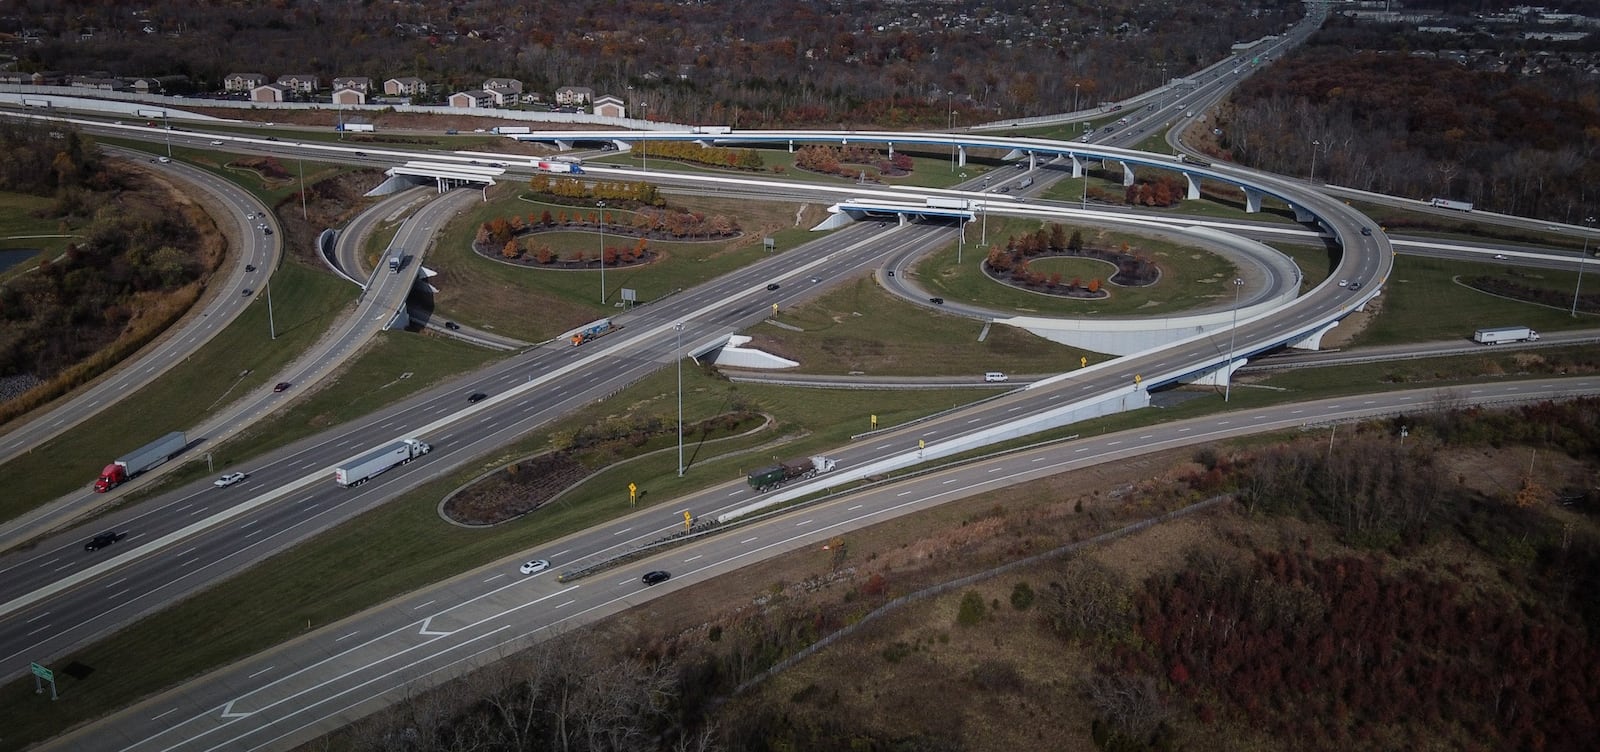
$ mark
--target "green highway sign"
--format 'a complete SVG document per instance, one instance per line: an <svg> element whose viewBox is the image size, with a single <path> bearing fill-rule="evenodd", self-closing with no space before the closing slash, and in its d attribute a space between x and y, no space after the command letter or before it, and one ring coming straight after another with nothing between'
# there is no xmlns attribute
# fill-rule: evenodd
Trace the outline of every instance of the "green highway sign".
<svg viewBox="0 0 1600 752"><path fill-rule="evenodd" d="M53 672L49 669L37 663L30 663L31 673L35 676L48 681L53 681Z"/></svg>

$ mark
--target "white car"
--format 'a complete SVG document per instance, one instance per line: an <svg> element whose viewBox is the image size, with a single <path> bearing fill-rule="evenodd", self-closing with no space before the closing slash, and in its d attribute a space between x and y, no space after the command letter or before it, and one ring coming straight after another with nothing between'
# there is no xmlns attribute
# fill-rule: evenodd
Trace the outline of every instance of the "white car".
<svg viewBox="0 0 1600 752"><path fill-rule="evenodd" d="M520 570L523 575L531 575L545 570L549 568L550 564L547 560L537 559L525 563L521 565Z"/></svg>
<svg viewBox="0 0 1600 752"><path fill-rule="evenodd" d="M233 485L242 481L246 478L246 474L242 472L234 472L222 476L214 482L214 487L223 488Z"/></svg>
<svg viewBox="0 0 1600 752"><path fill-rule="evenodd" d="M215 146L219 146L224 145L224 142L221 140L211 140L209 145Z"/></svg>
<svg viewBox="0 0 1600 752"><path fill-rule="evenodd" d="M1338 286L1342 288L1343 287L1347 287L1349 283L1347 279L1342 279L1338 281Z"/></svg>
<svg viewBox="0 0 1600 752"><path fill-rule="evenodd" d="M1503 254L1496 254L1492 257L1496 260L1507 260L1507 256Z"/></svg>

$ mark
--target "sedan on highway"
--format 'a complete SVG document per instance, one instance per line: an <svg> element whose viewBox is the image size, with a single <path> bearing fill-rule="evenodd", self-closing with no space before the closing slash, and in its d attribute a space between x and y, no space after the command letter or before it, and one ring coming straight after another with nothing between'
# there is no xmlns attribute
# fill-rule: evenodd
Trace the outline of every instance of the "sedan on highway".
<svg viewBox="0 0 1600 752"><path fill-rule="evenodd" d="M92 552L110 545L122 539L126 534L119 534L114 531L108 531L95 536L85 543L83 550Z"/></svg>
<svg viewBox="0 0 1600 752"><path fill-rule="evenodd" d="M531 575L545 570L549 568L550 564L547 560L539 559L526 562L520 566L520 572L524 575Z"/></svg>
<svg viewBox="0 0 1600 752"><path fill-rule="evenodd" d="M667 581L672 576L669 572L662 570L656 570L645 573L640 580L647 586L652 586Z"/></svg>
<svg viewBox="0 0 1600 752"><path fill-rule="evenodd" d="M289 382L279 382L274 386L273 391L276 393L280 393L289 389L293 385Z"/></svg>
<svg viewBox="0 0 1600 752"><path fill-rule="evenodd" d="M467 400L470 404L474 404L487 398L487 394L480 392L475 392L468 396Z"/></svg>
<svg viewBox="0 0 1600 752"><path fill-rule="evenodd" d="M219 146L224 145L224 142L221 140L212 140L209 145L215 146Z"/></svg>
<svg viewBox="0 0 1600 752"><path fill-rule="evenodd" d="M245 288L241 290L241 295L247 297L253 294L253 289L249 288Z"/></svg>
<svg viewBox="0 0 1600 752"><path fill-rule="evenodd" d="M1508 257L1504 254L1496 254L1492 257L1496 260L1507 260Z"/></svg>
<svg viewBox="0 0 1600 752"><path fill-rule="evenodd" d="M218 488L224 488L238 483L242 481L246 478L246 474L242 472L233 472L222 476L215 481L213 485Z"/></svg>

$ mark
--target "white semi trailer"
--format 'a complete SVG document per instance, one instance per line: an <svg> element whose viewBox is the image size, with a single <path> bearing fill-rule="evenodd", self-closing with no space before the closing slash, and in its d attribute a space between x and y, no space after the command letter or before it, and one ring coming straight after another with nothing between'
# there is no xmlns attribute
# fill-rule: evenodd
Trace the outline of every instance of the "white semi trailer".
<svg viewBox="0 0 1600 752"><path fill-rule="evenodd" d="M359 484L395 466L406 463L431 451L431 446L417 439L408 438L375 450L337 467L335 471L335 480L340 486L347 487Z"/></svg>
<svg viewBox="0 0 1600 752"><path fill-rule="evenodd" d="M1512 342L1539 341L1539 333L1525 326L1487 328L1476 330L1473 336L1473 340L1481 344L1498 344Z"/></svg>

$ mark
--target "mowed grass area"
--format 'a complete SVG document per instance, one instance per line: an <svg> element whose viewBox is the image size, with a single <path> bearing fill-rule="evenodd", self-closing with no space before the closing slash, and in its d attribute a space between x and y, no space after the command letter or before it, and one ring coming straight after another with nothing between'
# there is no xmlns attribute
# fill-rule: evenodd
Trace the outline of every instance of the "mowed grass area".
<svg viewBox="0 0 1600 752"><path fill-rule="evenodd" d="M1452 339L1468 340L1477 328L1522 325L1544 332L1600 326L1600 317L1583 313L1573 319L1567 307L1549 307L1490 295L1459 284L1455 279L1483 275L1510 279L1525 286L1564 293L1569 301L1577 279L1576 272L1516 267L1492 263L1477 263L1397 255L1392 275L1381 296L1381 312L1356 339L1354 345L1378 345Z"/></svg>
<svg viewBox="0 0 1600 752"><path fill-rule="evenodd" d="M0 252L27 250L39 251L28 258L17 260L13 266L4 267L4 262L13 259L0 260L0 282L37 266L40 259L54 257L64 252L68 244L83 240L75 235L80 227L62 220L41 218L40 214L49 210L56 202L50 198L10 192L0 192ZM40 237L62 235L68 237Z"/></svg>
<svg viewBox="0 0 1600 752"><path fill-rule="evenodd" d="M740 170L693 163L654 155L644 157L635 152L617 152L587 160L595 164L622 165L648 169L653 172L674 172L721 175L755 179L777 179L802 183L843 185L857 184L860 173L864 172L868 179L881 181L865 183L864 188L887 186L917 186L937 188L947 188L968 179L988 174L1004 166L999 157L1003 152L992 150L969 150L967 165L954 165L948 153L938 154L935 147L923 146L909 150L898 144L894 152L911 158L913 167L907 175L883 175L873 166L850 164L844 165L858 172L856 177L823 174L796 168L795 155L784 149L759 148L755 150L761 160L762 170ZM868 148L874 148L885 160L888 155L887 146L881 143L867 143Z"/></svg>
<svg viewBox="0 0 1600 752"><path fill-rule="evenodd" d="M435 312L453 320L528 341L543 341L586 322L619 312L620 288L638 289L643 303L704 282L765 257L761 238L773 237L781 254L822 235L807 230L821 220L827 205L809 204L798 211L794 204L673 196L670 205L711 215L721 214L736 218L744 233L734 239L699 242L649 242L664 254L657 262L631 267L611 267L604 272L608 304L601 306L600 270L544 269L507 263L475 254L469 247L480 225L491 219L574 211L574 207L552 204L512 189L459 215L442 233L425 262L440 275L429 281L441 291L435 297ZM523 236L523 241L549 245L558 255L571 251L598 252L603 238L599 232L558 231ZM604 241L609 248L631 247L638 240L629 235L606 233ZM623 226L631 222L631 211L607 206L611 224ZM594 209L592 200L579 209L586 214Z"/></svg>
<svg viewBox="0 0 1600 752"><path fill-rule="evenodd" d="M543 543L630 511L622 477L598 480L538 512L492 529L463 529L441 521L436 508L443 496L483 472L549 444L550 432L541 432L420 488L89 647L54 661L61 666L76 661L95 669L82 681L58 673L62 700L39 702L28 679L19 678L0 687L0 707L31 709L10 719L0 750L17 749L221 665L321 627L418 587L514 554L521 558L544 554ZM777 426L750 441L752 445L790 434L803 438L780 449L765 449L692 467L683 479L676 478L676 453L664 453L628 466L622 476L642 486L642 507L658 509L662 522L681 519L666 502L680 492L740 478L742 469L769 463L770 453L786 456L845 442L850 433L867 429L868 416L876 412L882 425L893 425L982 396L970 391L893 393L794 390L731 384L691 367L684 371L686 421L723 413L735 402L747 402L777 418ZM664 369L608 401L585 409L555 428L563 430L644 405L657 414L675 414L675 372ZM730 452L729 441L714 445L716 453Z"/></svg>
<svg viewBox="0 0 1600 752"><path fill-rule="evenodd" d="M273 157L291 176L286 179L268 179L258 171L235 164L237 160L258 158L249 156L241 157L217 150L174 146L172 150L173 159L187 162L214 173L253 194L271 209L298 191L301 184L300 171L303 165L305 185L310 186L333 175L362 168L312 161L304 161L282 157ZM167 154L163 143L139 141L109 137L97 137L100 142L148 153L153 157Z"/></svg>
<svg viewBox="0 0 1600 752"><path fill-rule="evenodd" d="M1269 197L1263 197L1261 212L1246 213L1243 193L1216 184L1202 181L1202 198L1195 200L1184 200L1170 207L1140 207L1141 211L1157 214L1177 214L1255 222L1268 222L1278 224L1296 224L1292 209L1282 201ZM1122 183L1121 169L1113 165L1106 168L1091 167L1087 173L1090 206L1102 205L1127 206L1123 200L1126 190ZM1084 178L1069 178L1054 182L1041 194L1043 198L1070 203L1079 203L1083 200ZM1153 168L1135 167L1136 173L1152 174L1158 172Z"/></svg>
<svg viewBox="0 0 1600 752"><path fill-rule="evenodd" d="M1079 367L1082 356L1099 363L1105 356L1057 344L1010 326L992 325L984 342L977 341L985 323L917 306L884 292L869 274L849 282L815 300L781 312L774 320L803 330L799 332L762 323L744 332L754 338L750 345L800 362L797 372L827 374L863 373L873 375L918 376L981 376L985 371L1000 370L1019 373L1057 373Z"/></svg>
<svg viewBox="0 0 1600 752"><path fill-rule="evenodd" d="M0 467L7 491L0 495L0 518L10 519L64 494L86 488L110 461L170 431L184 430L218 408L269 382L283 366L314 342L344 312L357 291L347 283L293 261L285 261L273 276L273 305L278 337L270 339L266 301L262 292L235 321L194 354L141 391L123 399L116 408L101 411L94 418Z"/></svg>
<svg viewBox="0 0 1600 752"><path fill-rule="evenodd" d="M1210 251L1168 239L1089 227L1065 225L1068 236L1076 229L1081 230L1087 247L1119 249L1125 244L1155 261L1162 269L1162 279L1150 287L1121 287L1107 283L1106 274L1101 277L1102 284L1112 295L1104 300L1083 300L1033 293L1000 283L985 275L980 266L987 253L970 241L977 239L968 227L968 242L960 252L961 262L958 266L956 243L926 257L912 272L931 295L975 304L1016 315L1105 316L1152 315L1191 310L1232 296L1223 283L1237 275L1235 265ZM1041 225L1036 221L1018 219L990 220L987 236L991 245L1003 247L1008 237L1030 233Z"/></svg>
<svg viewBox="0 0 1600 752"><path fill-rule="evenodd" d="M508 356L446 337L400 331L381 332L358 356L346 362L329 384L295 384L293 392L312 392L221 445L208 449L217 472L326 429L350 422L433 386L453 376L476 369ZM203 458L196 458L162 478L162 486L176 486L210 474ZM464 392L460 397L462 406L466 405Z"/></svg>

